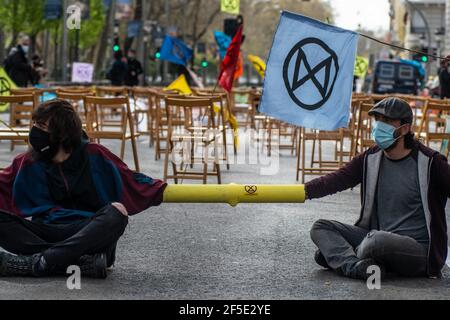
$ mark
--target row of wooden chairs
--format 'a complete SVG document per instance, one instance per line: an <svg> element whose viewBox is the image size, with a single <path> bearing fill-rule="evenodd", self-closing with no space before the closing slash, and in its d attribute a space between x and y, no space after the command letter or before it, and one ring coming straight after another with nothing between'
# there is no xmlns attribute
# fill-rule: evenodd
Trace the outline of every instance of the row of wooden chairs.
<svg viewBox="0 0 450 320"><path fill-rule="evenodd" d="M82 116L84 129L91 140L100 142L103 139L113 139L121 141L120 158L124 158L126 140L130 140L133 153L133 157L136 171L140 171L136 141L139 134L134 131L134 120L131 114L130 102L128 96L108 97L98 97L91 95L92 92L61 92L57 90L56 93L57 97L68 101L79 111ZM17 143L27 144L29 132L32 124L31 117L34 108L38 105L40 92L36 92L29 91L33 94L22 95L0 96L0 103L6 103L10 104L10 124L3 123L0 130L0 140L6 140L11 141L11 150ZM83 110L78 109L82 100Z"/></svg>
<svg viewBox="0 0 450 320"><path fill-rule="evenodd" d="M17 144L27 142L31 112L38 103L43 92L52 92L61 98L71 102L83 119L84 127L89 136L96 141L103 139L117 139L121 141L120 156L123 160L126 140L130 140L136 169L140 170L136 142L138 136L146 133L149 137L149 145L155 147L155 159L159 161L164 155L164 179L172 179L177 183L183 179L201 179L205 184L208 176L216 176L221 183L220 162L225 162L229 170L227 146L227 132L230 128L226 120L227 112L240 115L231 107L237 105L232 100L233 96L219 90L205 89L194 89L194 96L184 96L157 88L144 88L106 87L93 88L74 87L72 88L40 89L21 89L11 92L12 96L0 98L0 103L11 103L10 123L6 126L0 126L0 140L11 140L11 149ZM372 145L371 134L372 122L368 112L376 102L386 97L379 95L355 95L352 100L349 126L332 132L305 129L295 127L259 113L258 108L262 92L254 89L235 90L234 95L248 95L248 102L242 113L240 125L246 128L257 129L265 129L268 133L266 138L269 156L273 147L290 150L292 155L296 153L297 157L296 177L304 182L306 175L319 175L336 170ZM427 145L441 141L441 152L449 156L449 143L444 142L450 138L449 127L449 101L409 96L400 96L412 105L414 112L414 129L418 137L423 139ZM170 162L177 143L192 141L190 164ZM198 147L213 150L213 159L202 159L203 171L191 174L187 168L193 169L195 150ZM334 158L326 160L323 155L323 144L330 142L335 143ZM199 126L193 126L193 113L207 121ZM208 140L203 140L205 130L211 130L219 134ZM306 160L306 148L310 145L312 150L309 166ZM272 144L273 132L278 132L277 145ZM172 167L173 174L168 173L168 166ZM287 140L288 144L282 145L281 140ZM212 171L208 170L208 163L212 165ZM234 143L235 155L237 149Z"/></svg>

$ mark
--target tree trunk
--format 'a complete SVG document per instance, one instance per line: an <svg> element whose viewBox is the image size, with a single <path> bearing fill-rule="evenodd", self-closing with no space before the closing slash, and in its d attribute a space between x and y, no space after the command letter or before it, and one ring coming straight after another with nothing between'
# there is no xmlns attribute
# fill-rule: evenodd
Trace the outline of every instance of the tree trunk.
<svg viewBox="0 0 450 320"><path fill-rule="evenodd" d="M104 69L108 60L106 56L107 48L108 48L109 40L112 39L112 34L114 26L116 4L116 0L112 0L111 3L109 10L108 8L107 21L101 37L100 44L96 53L94 61L94 70L96 70L96 77L99 77L100 74Z"/></svg>
<svg viewBox="0 0 450 320"><path fill-rule="evenodd" d="M6 58L5 49L5 34L3 30L4 29L0 29L0 61L2 64L5 58Z"/></svg>

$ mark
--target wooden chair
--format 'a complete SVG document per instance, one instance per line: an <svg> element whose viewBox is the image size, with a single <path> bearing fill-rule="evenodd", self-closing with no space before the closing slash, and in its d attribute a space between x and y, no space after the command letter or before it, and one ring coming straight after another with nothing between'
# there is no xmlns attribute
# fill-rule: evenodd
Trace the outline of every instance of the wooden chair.
<svg viewBox="0 0 450 320"><path fill-rule="evenodd" d="M305 183L305 175L322 175L337 170L343 166L343 144L344 130L340 129L333 131L312 130L308 130L305 128L300 128L297 150L297 166L296 179L299 180L300 172L301 170L301 183ZM340 144L340 148L339 146L340 155L337 160L324 160L322 154L322 142L328 141ZM306 145L308 141L312 142L311 162L309 167L306 166ZM318 141L318 160L315 160L315 145Z"/></svg>
<svg viewBox="0 0 450 320"><path fill-rule="evenodd" d="M95 93L93 91L77 92L71 92L61 91L57 90L56 95L58 98L66 100L71 103L71 104L80 116L81 119L83 123L83 125L86 125L87 113L86 106L85 108L84 101L84 97L89 96L95 96Z"/></svg>
<svg viewBox="0 0 450 320"><path fill-rule="evenodd" d="M262 93L258 90L252 90L249 95L249 99L250 107L248 114L248 118L246 121L249 125L251 129L266 129L268 123L269 117L265 116L267 115L260 114L258 110L261 99Z"/></svg>
<svg viewBox="0 0 450 320"><path fill-rule="evenodd" d="M267 130L267 142L268 156L271 156L272 149L274 146L280 150L290 150L291 155L294 155L297 149L296 147L297 145L298 131L296 126L268 117L266 117L266 122L265 127Z"/></svg>
<svg viewBox="0 0 450 320"><path fill-rule="evenodd" d="M168 132L168 117L167 110L165 105L165 101L166 97L180 98L180 95L176 93L168 93L160 91L153 91L153 94L155 106L154 138L155 152L155 160L160 160L162 155L165 153L167 146L166 144ZM176 119L172 119L173 124Z"/></svg>
<svg viewBox="0 0 450 320"><path fill-rule="evenodd" d="M247 127L250 125L249 120L249 113L251 109L251 103L250 99L252 91L252 89L244 88L233 88L229 96L229 102L231 111L236 117L238 121L239 126ZM237 96L246 96L246 103L239 103Z"/></svg>
<svg viewBox="0 0 450 320"><path fill-rule="evenodd" d="M120 157L123 161L125 150L125 142L130 139L131 143L136 172L140 171L137 148L136 140L139 134L134 132L134 120L132 116L128 97L119 97L111 98L87 96L88 97L84 97L84 104L87 110L86 127L86 132L90 139L99 141L102 139L113 139L121 141L121 146ZM117 122L120 123L119 129L115 126L110 126L108 122L101 120L106 114L110 114L111 109L114 109L118 117Z"/></svg>
<svg viewBox="0 0 450 320"><path fill-rule="evenodd" d="M172 179L177 183L182 179L187 179L202 180L206 185L208 176L216 176L219 184L221 183L221 175L217 149L217 142L221 139L221 134L217 132L217 126L215 122L214 107L214 102L210 99L188 99L167 97L165 100L166 113L168 114L168 132L165 152L164 175L164 180ZM177 164L173 159L176 148L176 143L190 144L189 148L182 147L182 157L189 157L187 165L184 160L179 164L180 168L178 169ZM192 168L191 164L197 164L199 159L203 167L203 171L188 170L188 165ZM212 163L214 169L210 172L208 169L210 161L209 152L212 147L213 157ZM198 146L202 149L202 155L198 158L194 152ZM168 174L169 161L171 163L173 171L172 175ZM183 117L181 126L180 124L180 114Z"/></svg>
<svg viewBox="0 0 450 320"><path fill-rule="evenodd" d="M154 105L154 96L150 89L146 88L139 87L135 87L131 89L131 95L133 98L134 103L134 107L132 113L134 117L136 128L136 132L149 135L149 143L150 147L153 146L154 141L153 140L154 137L153 132ZM139 130L139 125L143 120L146 124L146 130Z"/></svg>
<svg viewBox="0 0 450 320"><path fill-rule="evenodd" d="M355 140L352 149L351 153L353 157L363 152L375 144L371 136L372 122L373 118L368 115L368 112L372 109L373 105L372 103L368 103L360 100L356 106L355 115L356 123Z"/></svg>
<svg viewBox="0 0 450 320"><path fill-rule="evenodd" d="M123 96L127 96L128 94L128 88L126 87L103 86L100 86L96 88L96 90L97 96L102 97L110 97Z"/></svg>
<svg viewBox="0 0 450 320"><path fill-rule="evenodd" d="M37 94L28 94L26 95L0 96L0 104L9 104L10 115L9 120L9 124L2 122L3 125L0 130L0 140L6 140L11 141L10 151L14 150L15 145L20 144L27 144L28 140L29 131L32 125L32 114L34 109L37 104Z"/></svg>
<svg viewBox="0 0 450 320"><path fill-rule="evenodd" d="M95 95L96 90L92 87L59 87L61 88L57 88L56 92L63 93L73 94Z"/></svg>
<svg viewBox="0 0 450 320"><path fill-rule="evenodd" d="M428 100L425 105L421 121L417 131L417 137L425 140L426 145L429 146L431 142L437 142L441 144L441 152L448 157L449 153L450 130L449 126L450 118L450 100Z"/></svg>
<svg viewBox="0 0 450 320"><path fill-rule="evenodd" d="M226 101L227 99L226 94L222 94L210 95L200 94L197 96L185 97L185 99L192 99L196 100L201 99L209 99L213 102L214 108L215 123L217 124L217 130L221 133L222 137L221 150L224 152L221 152L221 160L226 163L227 171L230 167L228 155L227 132L231 127L227 124L227 120L230 115L229 111L226 107ZM237 146L233 143L235 150Z"/></svg>

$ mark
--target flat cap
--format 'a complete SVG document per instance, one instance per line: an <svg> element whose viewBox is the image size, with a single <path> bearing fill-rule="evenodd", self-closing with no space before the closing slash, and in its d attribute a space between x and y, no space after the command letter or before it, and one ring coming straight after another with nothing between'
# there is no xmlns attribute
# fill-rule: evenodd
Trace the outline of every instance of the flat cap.
<svg viewBox="0 0 450 320"><path fill-rule="evenodd" d="M382 115L390 119L397 120L404 120L408 123L413 123L413 113L411 108L409 104L405 100L395 97L388 97L379 102L367 113L371 116L378 114Z"/></svg>

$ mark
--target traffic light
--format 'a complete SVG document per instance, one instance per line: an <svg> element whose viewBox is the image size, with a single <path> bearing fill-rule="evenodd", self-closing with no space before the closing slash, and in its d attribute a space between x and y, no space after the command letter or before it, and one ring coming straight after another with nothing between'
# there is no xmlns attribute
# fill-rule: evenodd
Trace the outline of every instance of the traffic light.
<svg viewBox="0 0 450 320"><path fill-rule="evenodd" d="M427 54L429 53L429 48L427 47L423 47L421 48L420 61L424 63L428 62L428 58Z"/></svg>
<svg viewBox="0 0 450 320"><path fill-rule="evenodd" d="M161 54L159 50L155 53L155 58L158 59L162 58L161 57Z"/></svg>
<svg viewBox="0 0 450 320"><path fill-rule="evenodd" d="M114 40L113 51L116 52L120 51L120 42L118 37L115 37Z"/></svg>
<svg viewBox="0 0 450 320"><path fill-rule="evenodd" d="M224 33L230 37L231 38L233 38L236 33L238 29L239 25L238 19L228 18L226 19L224 19Z"/></svg>
<svg viewBox="0 0 450 320"><path fill-rule="evenodd" d="M201 63L201 65L203 68L207 68L209 64L207 60L205 58Z"/></svg>

